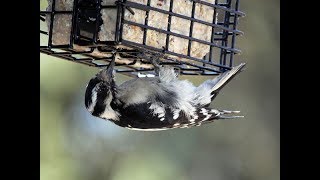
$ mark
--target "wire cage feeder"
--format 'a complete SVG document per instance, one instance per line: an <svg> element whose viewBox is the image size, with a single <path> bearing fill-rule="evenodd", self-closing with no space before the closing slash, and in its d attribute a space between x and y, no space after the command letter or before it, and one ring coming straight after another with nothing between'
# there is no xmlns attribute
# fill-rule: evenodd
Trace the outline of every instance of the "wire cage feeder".
<svg viewBox="0 0 320 180"><path fill-rule="evenodd" d="M44 9L40 9L40 52L63 59L95 67L106 67L112 59L116 58L116 72L132 76L138 73L153 73L153 67L148 59L152 56L159 56L161 64L173 65L182 75L216 75L229 69L234 66L234 56L241 51L235 47L236 37L244 33L237 29L238 19L246 14L239 10L239 0L140 0L48 0L48 6Z"/></svg>

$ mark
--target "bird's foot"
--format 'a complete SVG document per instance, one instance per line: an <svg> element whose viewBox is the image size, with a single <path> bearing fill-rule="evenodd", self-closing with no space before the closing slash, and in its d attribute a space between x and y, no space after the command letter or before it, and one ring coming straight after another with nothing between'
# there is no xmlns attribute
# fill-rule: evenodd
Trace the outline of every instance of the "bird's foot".
<svg viewBox="0 0 320 180"><path fill-rule="evenodd" d="M150 62L154 67L155 72L158 77L159 75L160 70L162 67L163 66L159 64L161 63L160 59L162 56L162 54L154 54L156 55L152 55L150 59Z"/></svg>
<svg viewBox="0 0 320 180"><path fill-rule="evenodd" d="M156 76L159 76L160 69L164 66L160 65L161 61L160 59L164 56L163 55L162 53L157 53L149 55L149 53L145 53L143 52L137 56L140 58L145 59L149 61L154 67L155 72Z"/></svg>

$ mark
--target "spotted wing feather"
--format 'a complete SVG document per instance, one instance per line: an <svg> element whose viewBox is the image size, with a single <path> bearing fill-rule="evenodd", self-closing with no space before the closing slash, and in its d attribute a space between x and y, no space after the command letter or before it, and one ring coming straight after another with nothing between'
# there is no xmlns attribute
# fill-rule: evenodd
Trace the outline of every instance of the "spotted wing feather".
<svg viewBox="0 0 320 180"><path fill-rule="evenodd" d="M153 112L149 108L150 105L146 104L138 104L140 105L130 106L126 107L121 114L120 121L116 121L115 123L123 127L134 130L145 131L156 131L172 129L179 128L187 128L195 126L199 126L219 119L232 118L241 117L239 116L225 116L228 114L238 113L238 111L224 111L207 108L201 108L196 111L196 116L189 118L183 113L181 111L178 115L178 117L175 117L175 114L167 109L165 116L161 117L155 116Z"/></svg>

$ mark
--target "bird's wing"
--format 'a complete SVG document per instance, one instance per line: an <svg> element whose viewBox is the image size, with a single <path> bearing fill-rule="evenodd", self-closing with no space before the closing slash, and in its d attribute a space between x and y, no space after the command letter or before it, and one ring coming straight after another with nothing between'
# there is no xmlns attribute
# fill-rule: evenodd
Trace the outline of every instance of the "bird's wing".
<svg viewBox="0 0 320 180"><path fill-rule="evenodd" d="M230 113L229 111L221 111L208 108L195 107L191 104L185 103L188 101L182 101L180 95L182 92L172 89L168 89L160 83L159 79L155 78L141 78L128 81L124 85L119 87L119 93L118 97L123 103L118 107L112 107L120 113L119 121L113 121L118 125L135 130L148 131L156 131L177 128L183 128L202 125L200 124L211 122L215 119L228 118L223 115ZM186 111L187 108L191 111ZM185 102L182 105L181 102ZM232 113L236 113L234 110ZM189 107L185 106L189 105Z"/></svg>
<svg viewBox="0 0 320 180"><path fill-rule="evenodd" d="M227 119L240 117L242 116L231 116L235 113L240 113L237 111L229 111L219 110L207 108L200 108L195 110L195 116L191 117L186 116L182 111L173 111L169 108L165 108L153 104L143 103L129 106L123 109L120 117L120 121L116 122L115 123L123 127L134 130L147 131L156 131L172 129L177 128L186 128L195 126L199 126L219 119Z"/></svg>

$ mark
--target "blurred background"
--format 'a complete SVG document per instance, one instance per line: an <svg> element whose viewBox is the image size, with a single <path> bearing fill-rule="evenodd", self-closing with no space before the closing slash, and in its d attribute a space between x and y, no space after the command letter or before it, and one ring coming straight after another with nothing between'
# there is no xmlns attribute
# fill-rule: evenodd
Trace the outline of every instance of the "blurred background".
<svg viewBox="0 0 320 180"><path fill-rule="evenodd" d="M246 13L246 17L240 19L239 28L245 32L244 36L238 37L237 46L242 50L242 54L236 57L236 62L247 62L247 69L227 85L215 100L212 106L222 109L240 110L246 117L242 119L221 121L199 127L156 132L142 132L132 131L118 127L109 122L91 116L84 107L84 94L87 82L96 73L97 69L40 54L41 122L40 128L41 152L40 170L41 180L162 180L166 179L185 180L274 180L280 179L280 73L280 0L241 0L240 9ZM205 78L187 76L181 78L188 78L195 84L200 84ZM116 75L117 80L120 84L130 78L122 75Z"/></svg>

